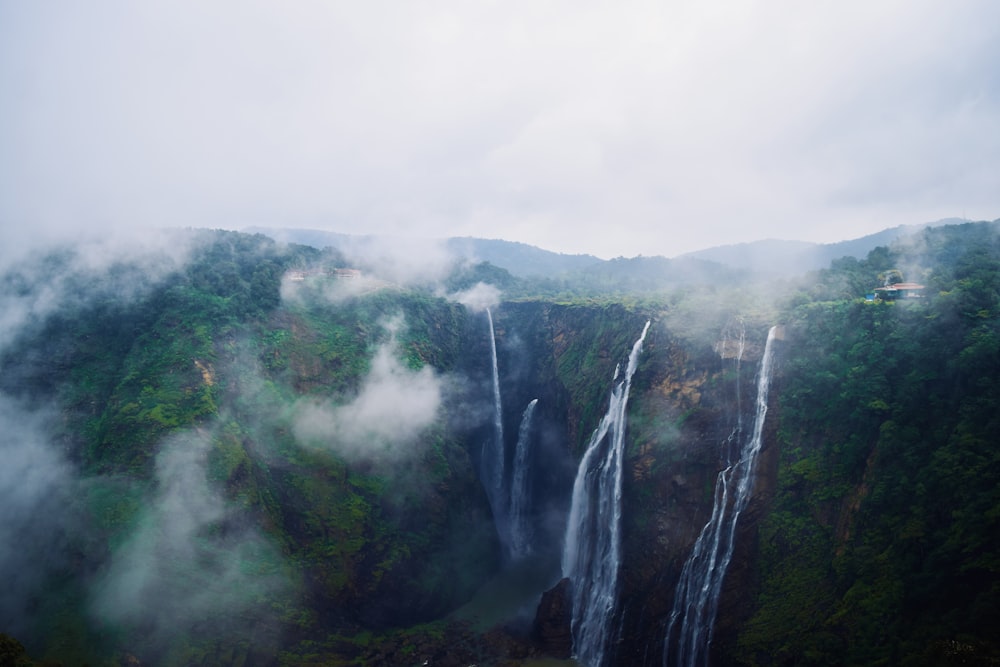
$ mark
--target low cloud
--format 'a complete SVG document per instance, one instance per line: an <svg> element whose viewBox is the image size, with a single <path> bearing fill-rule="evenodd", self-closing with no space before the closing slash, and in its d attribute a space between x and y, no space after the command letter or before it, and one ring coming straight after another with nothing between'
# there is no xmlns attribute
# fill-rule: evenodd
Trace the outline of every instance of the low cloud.
<svg viewBox="0 0 1000 667"><path fill-rule="evenodd" d="M321 223L382 234L421 231L429 235L505 236L544 247L605 257L681 253L721 244L771 237L833 242L891 225L959 214L995 217L1000 134L995 129L1000 101L995 64L1000 57L1000 4L988 0L884 2L863 11L846 11L842 3L766 3L638 2L392 3L393 22L379 3L171 2L115 3L63 3L58 13L39 2L19 2L0 25L0 62L0 89L6 93L0 115L0 232L11 227L26 236L84 226L113 226Z"/></svg>
<svg viewBox="0 0 1000 667"><path fill-rule="evenodd" d="M281 287L281 298L288 302L299 303L317 298L336 304L382 289L401 287L425 287L441 289L441 284L461 263L449 250L444 241L438 239L364 236L344 236L336 238L336 250L342 256L343 266L314 269L290 273L284 277Z"/></svg>
<svg viewBox="0 0 1000 667"><path fill-rule="evenodd" d="M237 516L207 476L207 458L212 445L212 434L200 429L171 435L162 445L155 464L156 489L123 546L117 551L93 591L93 610L99 619L114 626L129 629L135 643L152 657L170 649L178 637L210 627L208 639L242 637L258 645L272 639L255 632L255 621L266 611L265 601L288 585L278 570L279 554L248 524Z"/></svg>
<svg viewBox="0 0 1000 667"><path fill-rule="evenodd" d="M457 261L448 249L444 240L430 238L386 236L365 236L348 238L339 243L337 248L355 268L359 268L369 276L400 285L433 284L440 282L454 269Z"/></svg>
<svg viewBox="0 0 1000 667"><path fill-rule="evenodd" d="M387 282L369 275L362 274L347 278L340 278L329 276L324 276L317 279L299 279L290 274L283 277L280 289L280 294L283 302L302 304L313 299L318 296L323 301L333 304L338 304L349 300L391 286Z"/></svg>
<svg viewBox="0 0 1000 667"><path fill-rule="evenodd" d="M450 299L460 303L475 312L480 312L495 307L500 303L501 291L493 285L480 282L468 289L449 296Z"/></svg>
<svg viewBox="0 0 1000 667"><path fill-rule="evenodd" d="M11 344L43 327L52 315L81 308L124 304L137 299L185 261L195 237L185 231L106 234L79 232L57 244L45 237L16 236L26 229L0 231L2 240L17 239L24 243L0 243L0 352L6 361L4 386L12 394L0 393L0 610L0 628L30 644L49 640L54 629L38 621L53 610L45 605L65 605L66 577L69 571L77 578L88 577L95 546L87 500L87 487L93 480L84 479L66 455L68 443L76 441L65 433L66 418L55 409L14 397L29 394L15 379L23 364L32 364ZM54 373L49 375L55 381L65 380Z"/></svg>
<svg viewBox="0 0 1000 667"><path fill-rule="evenodd" d="M104 236L79 234L59 243L35 241L21 245L5 246L0 242L0 349L9 344L24 328L41 323L46 317L59 310L101 301L105 303L128 303L144 295L171 272L180 269L188 259L198 236L189 230L145 230L132 233L119 232Z"/></svg>
<svg viewBox="0 0 1000 667"><path fill-rule="evenodd" d="M306 446L330 450L348 459L372 461L405 458L416 454L416 446L423 431L436 420L442 403L443 380L428 366L414 371L399 361L395 330L399 323L390 323L391 339L376 350L368 374L362 382L358 394L346 404L338 404L331 400L303 400L298 403L293 424L293 431L298 441Z"/></svg>
<svg viewBox="0 0 1000 667"><path fill-rule="evenodd" d="M27 641L32 639L34 629L29 624L34 617L31 609L47 580L67 559L64 548L72 521L71 502L75 481L70 467L51 441L50 425L51 415L28 409L5 396L0 395L0 504L0 628Z"/></svg>

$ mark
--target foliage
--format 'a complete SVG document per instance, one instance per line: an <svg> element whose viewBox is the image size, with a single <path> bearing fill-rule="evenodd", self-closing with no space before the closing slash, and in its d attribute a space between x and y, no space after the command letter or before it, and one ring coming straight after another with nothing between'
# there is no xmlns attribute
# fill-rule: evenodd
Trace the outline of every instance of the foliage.
<svg viewBox="0 0 1000 667"><path fill-rule="evenodd" d="M550 317L558 328L555 332L555 354L556 376L568 394L570 404L575 407L574 424L570 429L577 434L577 441L572 445L575 451L581 451L606 411L616 365L626 358L648 318L644 313L618 304L608 304L598 308L574 305L554 309Z"/></svg>
<svg viewBox="0 0 1000 667"><path fill-rule="evenodd" d="M278 572L290 582L284 593L258 600L253 629L282 640L272 650L284 664L368 664L433 654L449 641L461 642L470 660L487 660L491 651L465 629L420 623L440 618L468 598L498 567L497 539L473 467L479 438L463 400L476 390L456 381L448 385L449 414L437 415L405 460L352 458L339 450L305 446L295 436L296 411L302 404L346 405L366 382L374 352L391 340L401 366L451 380L488 375L488 355L479 317L429 291L386 285L330 298L334 278L318 273L291 298L282 298L282 279L290 269L338 266L339 255L228 232L201 232L187 262L154 282L137 266L117 265L114 274L135 283L127 298L116 298L113 277L79 275L65 301L3 350L0 390L23 398L57 403L58 439L84 480L73 511L85 517L85 536L70 545L74 563L55 577L38 608L53 657L109 661L144 643L139 635L86 623L86 589L143 525L147 504L158 492L157 457L172 435L194 431L209 442L203 475L225 503L225 517L210 522L196 538L205 544L248 525L275 549L249 553L239 565L252 572ZM908 244L876 249L864 260L841 259L795 288L782 314L787 330L774 396L781 456L774 502L759 529L756 606L740 634L734 658L746 664L990 664L1000 650L992 634L1000 619L1000 325L1000 254L995 225L929 229ZM509 299L496 314L502 364L526 346L531 368L510 369L503 394L519 406L546 390L545 416L559 446L579 453L605 410L615 364L624 359L647 319L658 320L636 377L630 437L662 444L688 420L708 419L722 408L704 403L685 412L658 411L666 397L641 394L683 382L687 361L718 358L711 346L734 311L755 331L776 318L770 292L733 286L707 266L704 286L669 292L679 265L623 260L615 276L596 273L528 285L485 263L454 275L449 291L486 281L501 286ZM160 658L169 664L263 663L249 640L228 641L203 630L225 619L207 617ZM866 302L861 298L893 270L928 286L926 297L907 303ZM3 290L24 295L42 289L17 272L4 275ZM642 507L631 525L654 527L655 508ZM651 506L657 494L633 488L631 499ZM54 272L66 256L44 260Z"/></svg>
<svg viewBox="0 0 1000 667"><path fill-rule="evenodd" d="M967 645L962 664L986 664L1000 653L993 634L1000 618L1000 461L1000 437L1000 301L1000 244L994 227L980 225L926 230L914 246L875 250L864 262L842 261L823 273L815 297L856 296L891 266L908 266L924 275L930 293L910 303L866 303L862 299L801 302L788 315L788 337L779 396L782 457L777 498L763 526L759 563L762 581L758 608L740 638L742 660L756 665L770 655L787 664L942 664L942 646Z"/></svg>
<svg viewBox="0 0 1000 667"><path fill-rule="evenodd" d="M47 663L41 663L32 659L23 645L18 640L3 633L0 633L0 667L35 667Z"/></svg>
<svg viewBox="0 0 1000 667"><path fill-rule="evenodd" d="M226 500L226 514L206 527L205 542L249 524L280 551L284 563L271 563L268 549L240 552L242 571L281 574L291 587L258 603L251 622L266 625L256 638L286 633L288 650L298 654L297 638L355 634L362 625L380 628L434 618L464 601L496 566L496 539L463 442L442 419L436 422L402 472L392 464L350 461L334 453L303 448L292 435L296 402L311 396L338 403L351 399L367 373L373 351L394 336L396 352L407 369L446 372L460 363L466 309L428 293L385 287L338 301L328 300L320 288L303 299L281 300L281 283L286 271L337 261L334 254L277 245L265 238L225 232L198 233L187 263L127 298L105 299L85 290L4 350L4 391L60 402L62 437L81 471L83 494L77 499L87 538L74 547L81 570L68 579L54 579L45 599L63 602L59 610L43 604L37 620L44 641L57 659L102 661L122 649L166 665L254 661L254 648L247 641L195 632L174 638L168 651L129 629L70 623L88 617L86 587L98 585L102 563L123 549L145 528L146 507L162 484L155 461L171 434L194 430L210 441L204 472L206 483ZM8 289L34 290L36 285L10 277ZM197 624L221 628L230 620L204 617ZM64 640L71 627L76 639Z"/></svg>

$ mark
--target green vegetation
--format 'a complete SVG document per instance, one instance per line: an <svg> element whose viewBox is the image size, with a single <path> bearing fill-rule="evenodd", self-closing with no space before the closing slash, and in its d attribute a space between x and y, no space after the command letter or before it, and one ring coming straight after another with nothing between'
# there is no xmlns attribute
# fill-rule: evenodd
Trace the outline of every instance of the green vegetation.
<svg viewBox="0 0 1000 667"><path fill-rule="evenodd" d="M280 247L266 238L214 231L199 234L188 263L128 298L114 298L114 284L107 283L108 297L95 299L86 289L4 351L4 390L44 399L56 397L62 407L61 436L84 477L74 510L87 527L75 548L78 564L49 578L47 600L63 602L40 607L36 641L53 660L102 662L123 651L158 664L212 664L250 662L281 635L288 664L298 664L321 637L328 653L365 629L403 626L441 616L467 599L497 566L495 536L463 442L439 415L405 457L405 474L392 458L355 459L336 449L304 448L293 435L299 402L314 399L335 406L351 401L368 373L373 353L394 338L393 353L410 372L430 367L444 374L460 363L466 309L428 293L387 286L331 301L325 291L336 279L319 276L284 303L280 297L281 279L288 269L337 265L337 256L300 247ZM114 620L92 619L88 597L103 587L105 574L164 535L187 540L200 562L182 557L156 576L189 578L182 568L239 567L229 576L243 582L231 601L217 601L171 630L169 645L162 642L167 609ZM204 459L172 437L187 433L208 440ZM159 509L185 496L170 496L174 487L187 496L191 509ZM107 278L82 274L66 282L92 285ZM195 533L181 532L175 521L189 521Z"/></svg>
<svg viewBox="0 0 1000 667"><path fill-rule="evenodd" d="M18 638L45 661L117 665L131 653L150 664L253 664L277 657L279 664L382 664L442 658L446 646L470 664L501 656L524 659L531 651L504 634L444 620L500 568L497 539L473 465L489 418L466 402L490 369L483 317L428 290L377 283L355 290L320 271L282 287L287 271L341 267L337 252L276 244L263 237L223 232L199 232L188 261L153 280L137 265L117 265L111 273L71 275L52 315L29 323L1 353L0 391L28 402L52 403L54 439L78 475L66 515L81 528L64 539L68 557L48 576L32 610L40 637ZM730 274L673 292L676 266L648 259L616 262L629 271L594 272L529 284L488 263L456 271L446 286L450 293L486 281L503 288L507 301L494 311L500 345L508 433L515 432L519 406L544 395L551 446L580 453L607 407L615 364L624 359L647 319L654 320L633 388L629 430L628 531L652 531L710 501L715 437L736 372L715 347L723 330L739 325L754 342L774 320L787 325L771 398L780 452L773 499L758 528L751 606L726 659L741 664L998 664L1000 649L993 635L1000 622L1000 245L994 224L926 230L910 245L876 249L864 260L842 259L802 283L779 309L770 297L786 288L723 287ZM192 618L164 632L169 595L131 619L127 605L94 611L93 595L121 562L147 556L151 545L169 553L162 577L178 576L185 594L235 581L226 604L204 603ZM380 431L347 441L337 420L368 387L386 349L396 364L382 371L396 378L429 377L443 395L438 412L394 440ZM679 529L672 536L628 534L633 582L661 571L656 550L697 530ZM862 297L892 270L928 286L924 299L867 303ZM3 276L5 291L29 296L42 289L26 272ZM32 665L19 643L0 634L2 658ZM643 590L651 615L664 610L660 580ZM394 409L377 417L389 422L420 397L393 395ZM42 261L43 274L71 264L71 253ZM674 483L686 505L662 506ZM304 414L320 415L303 437ZM753 373L745 371L739 380L748 392ZM190 526L171 523L189 512ZM682 441L706 451L681 451Z"/></svg>
<svg viewBox="0 0 1000 667"><path fill-rule="evenodd" d="M5 667L32 667L38 664L29 657L25 648L19 641L5 634L0 633L0 666Z"/></svg>
<svg viewBox="0 0 1000 667"><path fill-rule="evenodd" d="M995 664L1000 656L994 633L1000 619L1000 415L1000 246L994 225L965 225L924 231L917 248L880 248L863 261L841 261L822 274L810 294L790 314L779 398L781 461L774 507L762 525L758 563L761 580L757 609L739 638L741 660L749 664ZM929 288L925 298L907 303L868 303L853 297L871 288L878 274L896 266L909 266Z"/></svg>
<svg viewBox="0 0 1000 667"><path fill-rule="evenodd" d="M601 307L569 306L560 309L551 316L561 328L554 333L556 376L569 395L570 405L577 406L576 424L577 441L573 444L575 451L582 452L593 431L607 409L607 403L616 365L626 357L641 332L647 318L643 313L619 304L609 304Z"/></svg>

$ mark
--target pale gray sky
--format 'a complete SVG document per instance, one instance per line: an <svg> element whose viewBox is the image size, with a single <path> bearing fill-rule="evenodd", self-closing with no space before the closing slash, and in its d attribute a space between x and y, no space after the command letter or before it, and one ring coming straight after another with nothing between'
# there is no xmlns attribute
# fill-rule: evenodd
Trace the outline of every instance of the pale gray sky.
<svg viewBox="0 0 1000 667"><path fill-rule="evenodd" d="M238 228L254 225L318 228L350 233L506 238L564 252L586 252L605 257L680 253L720 244L768 238L832 242L890 227L954 216L1000 218L1000 3L993 0L666 0L349 1L326 0L0 0L0 240L15 244L20 235L61 235L71 228L190 226Z"/></svg>

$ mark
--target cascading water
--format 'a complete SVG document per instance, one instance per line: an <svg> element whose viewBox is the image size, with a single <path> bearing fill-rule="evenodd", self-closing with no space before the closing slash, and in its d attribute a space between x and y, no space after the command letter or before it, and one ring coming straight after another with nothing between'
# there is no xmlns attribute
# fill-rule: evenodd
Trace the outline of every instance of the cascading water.
<svg viewBox="0 0 1000 667"><path fill-rule="evenodd" d="M772 346L777 327L772 327L768 334L758 379L756 411L752 434L743 448L739 460L722 470L717 477L712 515L700 534L681 572L668 625L664 646L664 666L689 667L707 664L723 579L732 556L738 519L750 500L756 463L762 444L762 434L766 413L773 355Z"/></svg>
<svg viewBox="0 0 1000 667"><path fill-rule="evenodd" d="M481 472L480 477L486 491L499 535L505 546L509 544L507 520L507 499L504 486L505 470L505 450L502 417L502 410L496 342L493 319L490 309L486 309L489 326L490 345L492 366L492 383L494 403L494 439L484 442L480 464Z"/></svg>
<svg viewBox="0 0 1000 667"><path fill-rule="evenodd" d="M591 438L575 478L562 560L562 574L571 581L573 599L571 628L574 654L580 663L588 667L599 667L604 664L611 633L611 623L615 612L621 544L621 502L626 415L631 382L650 322L647 322L631 350L624 378L618 382L620 367L616 368L609 408Z"/></svg>
<svg viewBox="0 0 1000 667"><path fill-rule="evenodd" d="M526 557L531 551L531 541L530 508L531 504L529 472L530 462L528 457L530 446L530 434L532 419L538 399L530 401L523 414L519 430L512 471L509 518L510 524L510 549L512 557L516 559Z"/></svg>
<svg viewBox="0 0 1000 667"><path fill-rule="evenodd" d="M730 358L734 359L735 381L735 406L736 422L725 443L723 458L726 466L731 465L739 453L739 449L743 436L743 421L742 392L740 376L743 355L745 351L745 322L740 318L735 325L739 328L735 333L735 340L730 340L730 331L728 327L723 331L723 339L720 344L718 350L723 359Z"/></svg>

